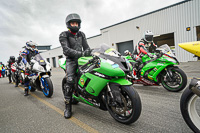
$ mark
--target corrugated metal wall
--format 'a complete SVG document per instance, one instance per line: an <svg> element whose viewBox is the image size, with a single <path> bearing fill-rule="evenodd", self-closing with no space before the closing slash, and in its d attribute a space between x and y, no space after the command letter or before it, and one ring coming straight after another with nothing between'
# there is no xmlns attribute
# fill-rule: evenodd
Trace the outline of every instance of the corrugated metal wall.
<svg viewBox="0 0 200 133"><path fill-rule="evenodd" d="M182 49L178 46L178 43L196 41L197 37L196 36L196 26L200 25L200 0L193 0L182 3L160 10L151 13L131 20L105 28L101 30L101 35L90 39L88 39L88 42L91 47L98 47L100 43L106 43L110 45L114 43L115 44L121 42L123 42L133 40L136 45L138 42L142 37L145 30L151 30L153 31L155 35L160 35L170 33L174 33L174 36L176 52L177 57L180 62L190 61L194 61L198 59L197 58L193 58L193 55L186 51ZM191 31L186 31L186 27L191 27ZM116 44L112 47L116 48ZM138 30L136 27L137 25L139 28Z"/></svg>

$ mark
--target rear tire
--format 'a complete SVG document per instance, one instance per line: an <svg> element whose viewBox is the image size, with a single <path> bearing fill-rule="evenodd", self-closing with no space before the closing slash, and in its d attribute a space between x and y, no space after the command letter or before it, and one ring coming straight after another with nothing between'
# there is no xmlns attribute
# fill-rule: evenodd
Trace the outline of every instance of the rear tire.
<svg viewBox="0 0 200 133"><path fill-rule="evenodd" d="M139 117L141 113L142 107L140 98L136 90L131 86L120 86L121 90L121 96L123 103L124 106L121 108L122 110L119 109L119 107L113 107L109 105L109 97L110 97L108 93L107 92L106 101L106 106L111 116L117 121L124 124L128 124L126 125L136 122ZM118 110L122 111L122 113L116 113L117 109Z"/></svg>
<svg viewBox="0 0 200 133"><path fill-rule="evenodd" d="M161 83L164 88L169 91L174 92L178 92L182 90L186 87L187 83L187 77L186 75L181 69L177 68L172 68L171 70L173 74L173 78L175 78L176 82L172 82L168 81L168 77L165 71L161 76ZM174 86L172 85L173 83L174 85ZM179 84L176 84L177 83Z"/></svg>
<svg viewBox="0 0 200 133"><path fill-rule="evenodd" d="M187 88L183 93L181 97L180 103L180 107L182 115L185 121L192 131L196 132L194 133L199 133L200 131L200 119L199 114L196 114L196 110L195 106L196 102L199 97L195 94L187 87Z"/></svg>

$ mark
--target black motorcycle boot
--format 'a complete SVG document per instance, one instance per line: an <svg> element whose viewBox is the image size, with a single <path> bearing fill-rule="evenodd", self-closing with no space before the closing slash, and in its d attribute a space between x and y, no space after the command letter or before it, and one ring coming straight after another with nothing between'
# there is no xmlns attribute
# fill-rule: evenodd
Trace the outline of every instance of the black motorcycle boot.
<svg viewBox="0 0 200 133"><path fill-rule="evenodd" d="M72 85L74 84L67 84L65 89L64 92L64 97L65 105L64 116L67 120L68 119L72 116L72 110L71 112L72 108L72 104L71 106L72 102L71 104L72 98Z"/></svg>
<svg viewBox="0 0 200 133"><path fill-rule="evenodd" d="M16 81L15 86L16 87L18 87L18 81Z"/></svg>
<svg viewBox="0 0 200 133"><path fill-rule="evenodd" d="M18 87L19 83L19 78L20 77L16 76L16 80L15 87Z"/></svg>
<svg viewBox="0 0 200 133"><path fill-rule="evenodd" d="M12 83L11 77L9 75L9 83Z"/></svg>
<svg viewBox="0 0 200 133"><path fill-rule="evenodd" d="M65 101L65 106L64 115L65 119L67 119L71 118L72 114L71 107L72 109L72 107L71 103L66 103Z"/></svg>
<svg viewBox="0 0 200 133"><path fill-rule="evenodd" d="M28 87L25 87L24 94L24 96L28 96L29 95L28 92Z"/></svg>

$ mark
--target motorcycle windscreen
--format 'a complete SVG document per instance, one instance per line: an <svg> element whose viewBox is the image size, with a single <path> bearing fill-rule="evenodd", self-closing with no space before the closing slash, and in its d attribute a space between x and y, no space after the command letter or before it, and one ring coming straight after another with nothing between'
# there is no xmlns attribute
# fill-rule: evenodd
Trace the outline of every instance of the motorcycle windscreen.
<svg viewBox="0 0 200 133"><path fill-rule="evenodd" d="M104 59L109 60L113 62L113 64L118 64L121 69L126 73L128 73L130 71L127 62L129 63L127 59L126 61L125 58L121 56L121 55L118 51L113 48L112 48L106 44L105 45L104 43L100 45L100 48L95 48L92 52L93 54L98 56Z"/></svg>
<svg viewBox="0 0 200 133"><path fill-rule="evenodd" d="M40 54L36 54L38 55L35 55L34 59L35 61L36 59L37 63L38 61L41 66L45 66L46 64L45 60L43 58Z"/></svg>
<svg viewBox="0 0 200 133"><path fill-rule="evenodd" d="M155 49L161 51L164 53L172 57L176 57L175 56L170 48L167 44L164 44L159 47Z"/></svg>
<svg viewBox="0 0 200 133"><path fill-rule="evenodd" d="M116 50L112 48L106 44L105 45L104 43L100 45L100 48L95 48L92 52L94 55L99 54L103 54L111 56L118 57L122 55Z"/></svg>

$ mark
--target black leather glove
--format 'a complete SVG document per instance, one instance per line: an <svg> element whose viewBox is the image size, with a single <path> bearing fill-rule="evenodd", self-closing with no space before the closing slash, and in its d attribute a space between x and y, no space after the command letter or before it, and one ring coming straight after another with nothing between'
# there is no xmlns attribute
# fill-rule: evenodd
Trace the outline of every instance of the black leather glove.
<svg viewBox="0 0 200 133"><path fill-rule="evenodd" d="M77 58L84 56L83 53L84 52L78 51L77 52L76 57L79 57Z"/></svg>
<svg viewBox="0 0 200 133"><path fill-rule="evenodd" d="M148 57L153 58L153 54L149 53L147 53Z"/></svg>
<svg viewBox="0 0 200 133"><path fill-rule="evenodd" d="M83 56L91 56L91 51L92 50L88 49L83 52Z"/></svg>

